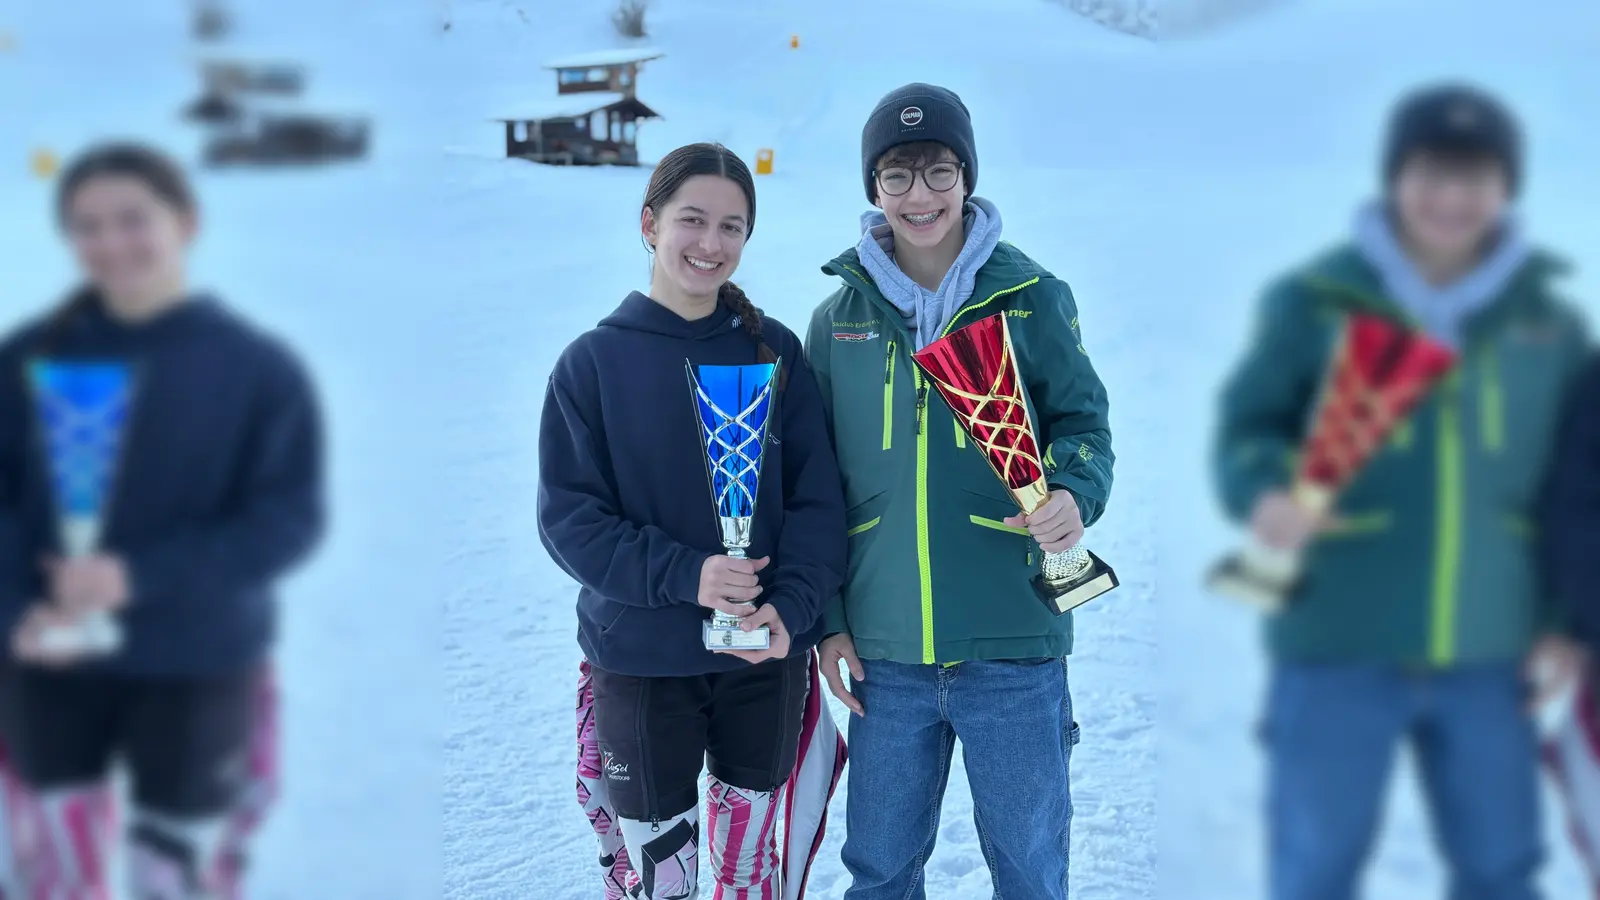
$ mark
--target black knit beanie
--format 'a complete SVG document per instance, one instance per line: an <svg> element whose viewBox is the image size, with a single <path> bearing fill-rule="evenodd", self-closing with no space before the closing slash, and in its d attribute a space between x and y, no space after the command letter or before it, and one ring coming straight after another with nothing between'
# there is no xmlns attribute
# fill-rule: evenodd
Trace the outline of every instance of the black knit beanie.
<svg viewBox="0 0 1600 900"><path fill-rule="evenodd" d="M896 89L879 100L864 126L862 136L862 163L864 183L869 202L876 202L877 195L874 165L883 154L897 145L923 141L935 141L948 147L964 166L968 195L974 190L978 173L972 125L969 112L959 97L948 89L923 83L912 83Z"/></svg>
<svg viewBox="0 0 1600 900"><path fill-rule="evenodd" d="M1484 91L1467 85L1447 84L1420 89L1403 98L1391 114L1382 170L1384 190L1391 190L1398 173L1413 154L1427 152L1460 157L1481 156L1495 159L1504 168L1509 194L1515 198L1521 185L1523 152L1521 130L1516 118L1504 104Z"/></svg>

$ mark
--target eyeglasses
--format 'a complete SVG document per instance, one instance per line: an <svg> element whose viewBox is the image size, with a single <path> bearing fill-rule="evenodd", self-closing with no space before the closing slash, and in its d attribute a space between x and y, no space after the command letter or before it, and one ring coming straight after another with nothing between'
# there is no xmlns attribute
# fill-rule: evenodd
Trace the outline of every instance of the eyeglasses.
<svg viewBox="0 0 1600 900"><path fill-rule="evenodd" d="M951 190L957 182L965 164L953 162L938 162L924 168L916 168L897 166L875 171L877 185L884 194L891 196L899 196L911 191L919 171L924 182L932 192L942 193Z"/></svg>

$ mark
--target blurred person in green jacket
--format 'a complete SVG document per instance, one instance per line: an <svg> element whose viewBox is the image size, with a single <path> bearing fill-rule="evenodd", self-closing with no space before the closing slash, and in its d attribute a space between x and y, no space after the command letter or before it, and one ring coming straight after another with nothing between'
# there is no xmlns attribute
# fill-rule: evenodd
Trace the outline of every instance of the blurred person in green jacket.
<svg viewBox="0 0 1600 900"><path fill-rule="evenodd" d="M1385 789L1399 744L1408 741L1415 753L1455 900L1531 900L1543 852L1530 661L1538 661L1554 686L1577 671L1579 651L1552 628L1554 616L1540 589L1532 525L1566 386L1585 358L1585 324L1553 287L1566 264L1530 245L1512 209L1523 176L1520 126L1502 102L1471 86L1443 85L1411 93L1393 112L1383 160L1383 196L1360 210L1351 239L1276 280L1264 295L1252 344L1223 387L1214 459L1217 484L1227 512L1269 547L1304 550L1304 578L1266 625L1272 668L1263 733L1269 761L1270 896L1275 900L1353 899L1381 819ZM1343 490L1331 515L1315 519L1290 499L1287 488L1341 320L1354 311L1378 312L1454 348L1458 361Z"/></svg>

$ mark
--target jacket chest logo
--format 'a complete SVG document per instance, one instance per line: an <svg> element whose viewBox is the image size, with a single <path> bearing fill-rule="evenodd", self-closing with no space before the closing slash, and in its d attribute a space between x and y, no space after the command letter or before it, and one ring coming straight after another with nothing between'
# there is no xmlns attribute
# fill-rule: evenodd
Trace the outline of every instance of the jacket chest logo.
<svg viewBox="0 0 1600 900"><path fill-rule="evenodd" d="M833 333L833 339L837 341L851 343L860 343L878 339L880 335L875 331L862 332L846 331L837 331Z"/></svg>

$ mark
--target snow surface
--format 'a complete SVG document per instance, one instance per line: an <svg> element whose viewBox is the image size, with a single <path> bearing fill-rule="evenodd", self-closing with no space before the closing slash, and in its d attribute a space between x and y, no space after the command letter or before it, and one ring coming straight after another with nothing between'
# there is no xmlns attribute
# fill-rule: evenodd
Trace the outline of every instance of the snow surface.
<svg viewBox="0 0 1600 900"><path fill-rule="evenodd" d="M976 118L982 194L999 204L1008 238L1070 281L1081 303L1085 342L1110 389L1119 475L1109 512L1088 543L1120 571L1124 586L1081 612L1071 682L1084 738L1074 757L1073 897L1077 900L1236 900L1261 896L1260 757L1250 738L1264 675L1252 617L1196 589L1203 566L1234 543L1207 490L1203 454L1215 384L1243 341L1255 292L1270 275L1345 233L1354 204L1372 187L1381 115L1398 91L1419 79L1466 73L1491 83L1524 111L1532 137L1527 207L1535 230L1580 263L1577 296L1600 297L1594 282L1597 130L1589 102L1600 68L1600 8L1573 0L1528 8L1511 0L1296 0L1188 40L1157 44L1114 33L1045 0L928 0L869 21L846 0L656 0L648 20L650 46L668 54L640 75L666 118L639 129L646 160L689 140L721 140L747 158L772 147L776 173L760 179L758 224L737 279L770 314L798 328L833 284L816 268L854 238L862 197L858 128L877 96L910 79L948 84L966 99ZM336 521L327 547L285 590L286 795L262 842L256 895L263 900L587 900L596 896L592 838L573 796L573 687L578 659L572 587L539 546L534 519L537 419L546 376L560 348L647 280L648 260L634 230L647 169L555 169L500 159L504 131L485 117L551 86L538 60L617 45L607 5L528 0L444 0L432 8L373 0L252 0L239 8L240 41L305 54L310 103L324 91L367 101L377 120L373 160L310 172L201 174L207 230L195 256L199 280L291 340L313 364L329 418ZM65 4L0 3L17 48L0 56L0 271L6 272L3 325L58 297L73 270L50 225L48 186L27 174L27 153L113 134L154 138L193 156L197 137L176 116L197 85L182 4L103 4L90 24ZM1370 882L1377 897L1437 897L1442 883L1408 769L1401 772ZM933 899L989 896L967 790L956 766L927 883ZM843 793L813 880L815 898L842 895ZM1579 897L1582 883L1551 808L1550 896Z"/></svg>

